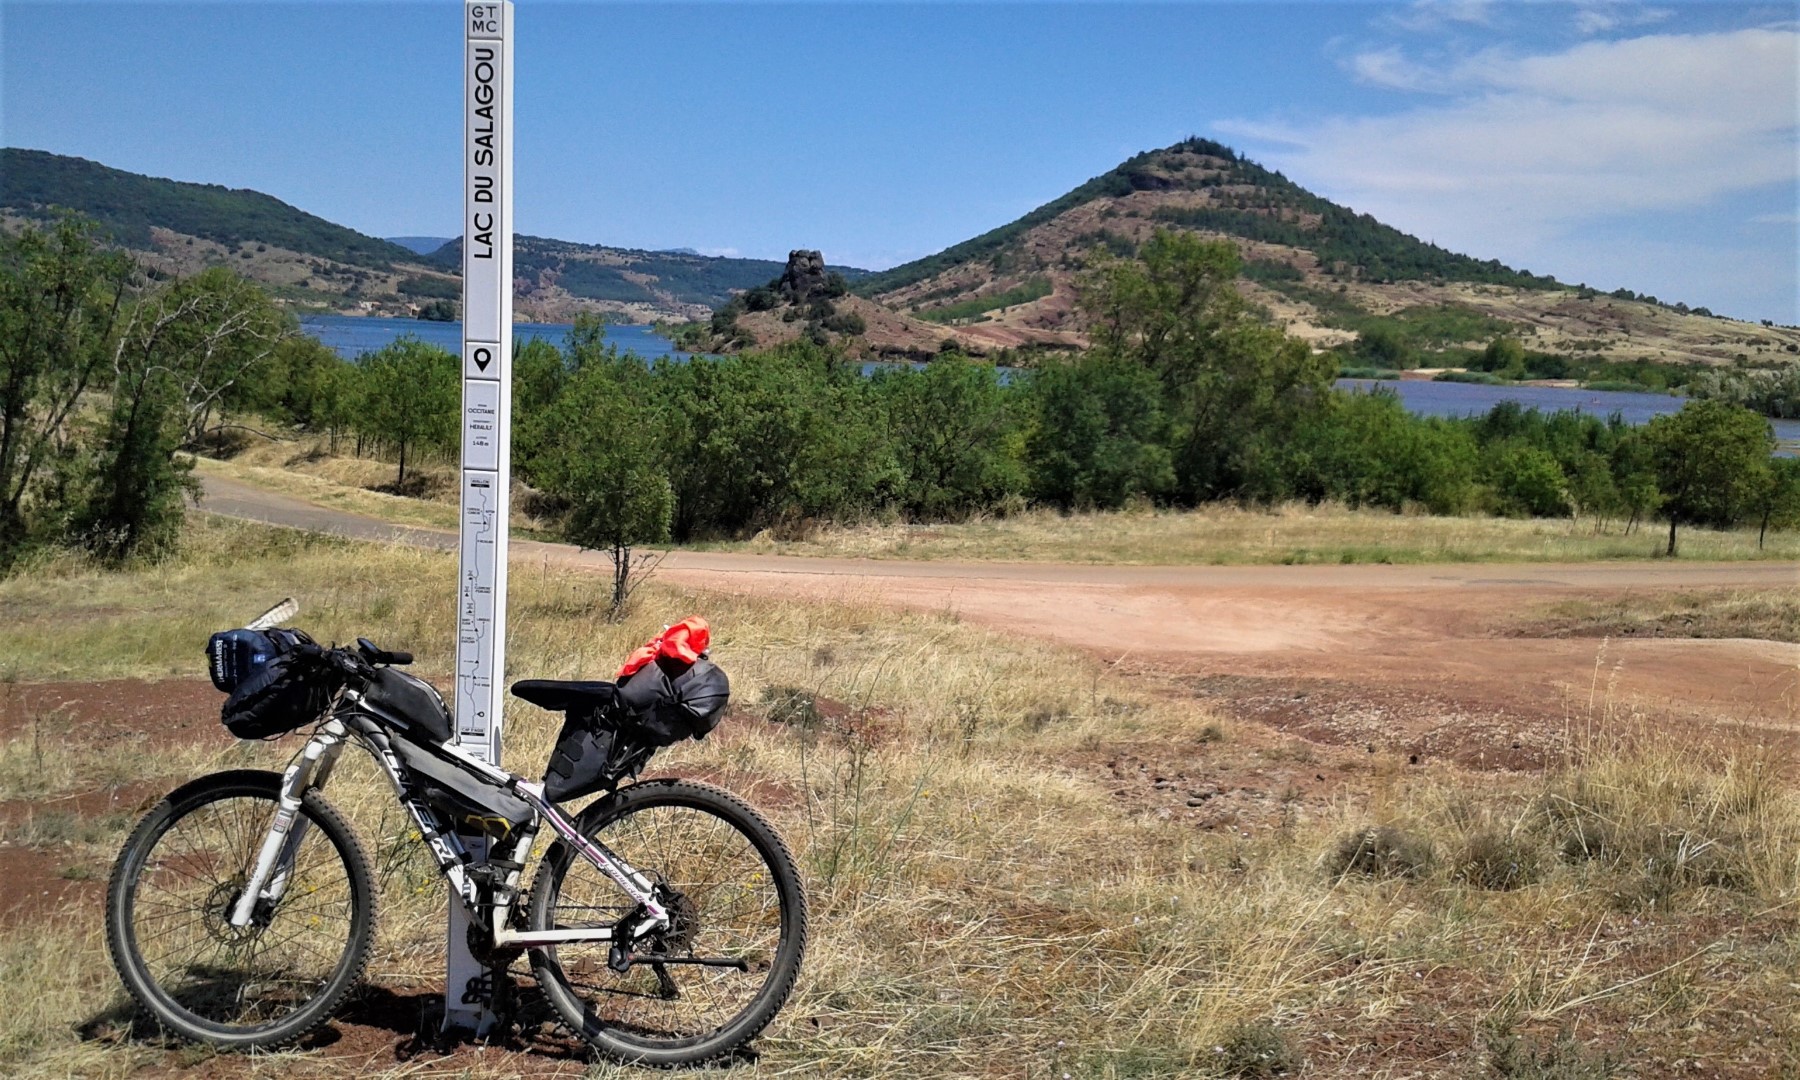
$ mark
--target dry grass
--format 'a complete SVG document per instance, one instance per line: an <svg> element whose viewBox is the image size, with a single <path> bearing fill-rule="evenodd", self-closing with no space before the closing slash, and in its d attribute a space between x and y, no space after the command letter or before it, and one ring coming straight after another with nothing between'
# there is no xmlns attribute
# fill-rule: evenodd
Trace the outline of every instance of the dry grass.
<svg viewBox="0 0 1800 1080"><path fill-rule="evenodd" d="M1793 588L1657 591L1596 598L1582 597L1558 602L1506 626L1506 632L1531 637L1609 637L1750 638L1793 643L1800 642L1800 573Z"/></svg>
<svg viewBox="0 0 1800 1080"><path fill-rule="evenodd" d="M1661 557L1667 535L1651 528L1624 535L1617 523L1599 534L1588 521L1430 516L1294 504L1263 511L1217 505L1189 511L1138 511L1074 514L1038 510L1001 518L980 518L961 524L820 526L798 539L764 533L746 542L699 545L715 549L781 554L877 558L1031 561L1148 565L1591 561ZM1684 529L1680 540L1681 558L1695 560L1800 559L1800 532L1775 533L1759 550L1755 530Z"/></svg>
<svg viewBox="0 0 1800 1080"><path fill-rule="evenodd" d="M219 476L323 506L402 525L450 530L456 529L458 514L457 468L453 462L409 461L405 487L395 490L396 465L393 461L344 455L354 440L339 440L339 454L329 452L328 441L320 436L289 440L252 439L242 451L229 458L196 458L196 471L202 476ZM535 535L543 527L520 507L515 497L512 528L522 535Z"/></svg>
<svg viewBox="0 0 1800 1080"><path fill-rule="evenodd" d="M1331 802L1214 834L1170 816L1127 811L1091 763L1118 747L1200 746L1220 762L1251 757L1257 731L1219 722L1196 705L1117 676L1080 656L930 615L700 593L653 582L625 625L604 623L603 583L578 572L518 565L512 578L511 676L603 675L635 643L692 609L708 614L739 706L714 737L668 750L651 771L699 775L744 793L769 813L800 858L814 913L814 941L798 993L760 1043L759 1076L1250 1077L1303 1066L1308 1075L1465 1076L1541 1064L1537 1051L1577 1065L1619 1052L1642 1075L1660 1075L1677 1056L1717 1062L1720 1075L1767 1076L1796 1063L1800 802L1779 754L1713 731L1678 740L1624 723L1600 723L1570 746L1566 763L1541 776L1474 776L1450 770L1365 770ZM17 677L199 673L204 636L291 592L320 640L365 635L415 649L428 676L449 670L453 556L196 520L183 562L121 575L50 562L0 585L0 654ZM0 1071L19 1076L124 1075L147 1063L177 1071L200 1059L128 1039L91 910L77 907L31 926L0 930L0 977L31 990L0 1016ZM330 791L383 859L384 928L371 978L385 987L425 988L439 973L443 893L422 862L408 854L369 764L347 760ZM332 1075L365 1070L363 1058L327 1047L305 1053L209 1062L194 1075ZM1433 854L1396 875L1335 872L1344 835L1402 837ZM508 712L507 764L530 773L544 758L558 718L521 706ZM549 1069L528 1054L456 1059L474 1077ZM93 767L74 747L54 783L80 783ZM1504 872L1514 859L1531 862L1528 881ZM419 1061L381 1075L415 1076Z"/></svg>

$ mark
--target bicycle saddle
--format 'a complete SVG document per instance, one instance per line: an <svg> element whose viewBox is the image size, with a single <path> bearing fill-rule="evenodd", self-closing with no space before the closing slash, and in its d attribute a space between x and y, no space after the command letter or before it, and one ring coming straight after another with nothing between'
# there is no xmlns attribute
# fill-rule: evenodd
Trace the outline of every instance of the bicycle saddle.
<svg viewBox="0 0 1800 1080"><path fill-rule="evenodd" d="M550 711L572 712L597 710L612 704L618 690L613 682L600 681L523 680L513 683L509 692L521 699Z"/></svg>

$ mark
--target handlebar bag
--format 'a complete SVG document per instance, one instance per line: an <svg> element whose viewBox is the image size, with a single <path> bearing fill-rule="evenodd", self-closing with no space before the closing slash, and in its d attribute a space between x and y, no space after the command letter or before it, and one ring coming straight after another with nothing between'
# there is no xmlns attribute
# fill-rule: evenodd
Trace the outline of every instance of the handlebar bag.
<svg viewBox="0 0 1800 1080"><path fill-rule="evenodd" d="M213 634L208 643L207 652L209 673L217 689L229 693L254 676L269 662L303 644L312 644L312 639L302 631L289 628L273 628L268 630L236 629Z"/></svg>
<svg viewBox="0 0 1800 1080"><path fill-rule="evenodd" d="M222 706L220 719L233 735L241 739L267 739L287 733L318 719L326 711L342 679L315 655L302 649L279 654L263 663L247 678L236 685Z"/></svg>

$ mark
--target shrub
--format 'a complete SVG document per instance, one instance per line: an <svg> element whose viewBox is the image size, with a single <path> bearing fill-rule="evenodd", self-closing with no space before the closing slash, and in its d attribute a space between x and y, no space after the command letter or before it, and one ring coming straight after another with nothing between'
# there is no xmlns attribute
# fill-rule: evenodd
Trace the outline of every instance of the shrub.
<svg viewBox="0 0 1800 1080"><path fill-rule="evenodd" d="M1454 873L1456 879L1477 888L1500 891L1516 889L1537 881L1541 871L1541 862L1538 849L1525 839L1494 829L1483 829L1470 834L1465 840L1457 858Z"/></svg>
<svg viewBox="0 0 1800 1080"><path fill-rule="evenodd" d="M769 686L764 688L761 697L761 708L767 720L772 723L791 725L809 730L818 727L823 718L814 694L805 688L789 686Z"/></svg>
<svg viewBox="0 0 1800 1080"><path fill-rule="evenodd" d="M1373 826L1347 833L1339 837L1325 856L1323 866L1329 876L1340 879L1352 874L1379 879L1403 877L1418 878L1429 870L1433 861L1432 845L1428 839L1410 834L1394 826Z"/></svg>
<svg viewBox="0 0 1800 1080"><path fill-rule="evenodd" d="M1208 1064L1211 1075L1234 1078L1267 1078L1298 1073L1305 1065L1305 1058L1287 1032L1266 1021L1253 1021L1233 1024L1213 1049L1213 1058Z"/></svg>
<svg viewBox="0 0 1800 1080"><path fill-rule="evenodd" d="M827 330L851 336L858 336L866 332L866 322L862 316L854 312L841 312L833 315L823 320L822 326Z"/></svg>

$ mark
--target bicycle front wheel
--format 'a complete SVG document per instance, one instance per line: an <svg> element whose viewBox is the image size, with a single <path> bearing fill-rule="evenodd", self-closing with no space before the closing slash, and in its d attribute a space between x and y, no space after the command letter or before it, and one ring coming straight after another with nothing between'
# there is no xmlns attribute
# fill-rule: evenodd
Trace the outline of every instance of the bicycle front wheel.
<svg viewBox="0 0 1800 1080"><path fill-rule="evenodd" d="M546 997L578 1034L602 1052L621 1061L664 1067L702 1062L728 1054L759 1033L784 1004L798 976L807 930L804 897L792 857L766 820L728 792L689 781L652 781L633 785L589 806L576 818L577 827L652 881L674 925L623 945L637 961L622 972L610 967L608 942L567 943L532 950L532 966ZM637 906L620 888L565 843L557 843L546 855L533 884L530 913L532 930L615 927L632 915Z"/></svg>
<svg viewBox="0 0 1800 1080"><path fill-rule="evenodd" d="M109 953L128 991L166 1030L188 1039L231 1049L270 1047L292 1041L322 1024L350 990L366 964L374 930L374 891L367 861L349 826L316 790L306 792L294 828L301 833L279 902L259 905L249 926L235 929L228 921L278 810L281 778L273 773L247 770L214 774L185 785L163 800L134 830L115 865L108 889L106 923Z"/></svg>

